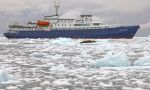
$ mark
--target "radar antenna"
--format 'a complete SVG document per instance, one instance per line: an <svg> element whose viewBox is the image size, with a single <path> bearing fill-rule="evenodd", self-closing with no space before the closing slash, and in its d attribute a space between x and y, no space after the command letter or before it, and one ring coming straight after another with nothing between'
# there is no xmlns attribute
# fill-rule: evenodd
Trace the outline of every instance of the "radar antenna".
<svg viewBox="0 0 150 90"><path fill-rule="evenodd" d="M60 7L58 2L56 1L55 0L55 4L56 12L56 16L59 16L58 11L59 7Z"/></svg>

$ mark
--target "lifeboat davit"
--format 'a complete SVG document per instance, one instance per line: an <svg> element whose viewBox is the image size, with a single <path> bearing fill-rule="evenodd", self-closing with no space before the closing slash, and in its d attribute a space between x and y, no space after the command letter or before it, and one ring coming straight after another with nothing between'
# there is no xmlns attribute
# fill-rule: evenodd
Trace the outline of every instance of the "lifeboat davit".
<svg viewBox="0 0 150 90"><path fill-rule="evenodd" d="M49 21L41 20L42 21L37 21L37 25L41 27L47 27L51 24L50 23Z"/></svg>

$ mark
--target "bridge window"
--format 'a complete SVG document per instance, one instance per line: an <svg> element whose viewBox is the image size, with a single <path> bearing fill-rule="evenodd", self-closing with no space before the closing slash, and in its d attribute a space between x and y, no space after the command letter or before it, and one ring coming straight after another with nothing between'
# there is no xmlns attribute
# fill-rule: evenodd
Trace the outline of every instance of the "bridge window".
<svg viewBox="0 0 150 90"><path fill-rule="evenodd" d="M100 23L94 23L95 27L96 26L100 25Z"/></svg>

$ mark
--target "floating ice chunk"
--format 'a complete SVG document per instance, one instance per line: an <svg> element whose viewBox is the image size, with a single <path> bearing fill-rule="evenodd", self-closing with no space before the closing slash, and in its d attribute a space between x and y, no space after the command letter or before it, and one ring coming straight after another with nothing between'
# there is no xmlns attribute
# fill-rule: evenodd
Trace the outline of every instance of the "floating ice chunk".
<svg viewBox="0 0 150 90"><path fill-rule="evenodd" d="M27 39L23 41L23 43L28 44L34 44L36 42L32 39Z"/></svg>
<svg viewBox="0 0 150 90"><path fill-rule="evenodd" d="M11 77L7 71L0 71L0 83L8 81L12 78Z"/></svg>
<svg viewBox="0 0 150 90"><path fill-rule="evenodd" d="M123 87L123 90L144 90L146 89L139 88L135 88L127 87Z"/></svg>
<svg viewBox="0 0 150 90"><path fill-rule="evenodd" d="M45 58L49 56L49 54L40 52L36 52L30 55L31 57L40 58Z"/></svg>
<svg viewBox="0 0 150 90"><path fill-rule="evenodd" d="M150 56L146 56L148 57L143 57L138 60L134 62L134 66L150 66Z"/></svg>
<svg viewBox="0 0 150 90"><path fill-rule="evenodd" d="M40 87L34 87L30 90L42 90L42 88Z"/></svg>
<svg viewBox="0 0 150 90"><path fill-rule="evenodd" d="M110 40L108 39L99 39L95 41L97 42L95 43L99 43L108 44Z"/></svg>
<svg viewBox="0 0 150 90"><path fill-rule="evenodd" d="M41 87L42 86L50 85L50 82L49 81L45 81L41 83Z"/></svg>
<svg viewBox="0 0 150 90"><path fill-rule="evenodd" d="M150 34L147 38L148 41L150 41Z"/></svg>
<svg viewBox="0 0 150 90"><path fill-rule="evenodd" d="M47 88L44 90L53 90L48 88Z"/></svg>
<svg viewBox="0 0 150 90"><path fill-rule="evenodd" d="M122 67L129 66L128 58L124 52L116 53L116 54L111 52L107 54L106 55L103 59L101 59L96 61L94 65L96 67Z"/></svg>
<svg viewBox="0 0 150 90"><path fill-rule="evenodd" d="M7 85L14 84L15 85L20 84L20 81L15 79L11 79L11 80L4 82L1 83Z"/></svg>
<svg viewBox="0 0 150 90"><path fill-rule="evenodd" d="M54 86L68 86L72 84L70 84L68 79L57 79L59 80L55 80L53 83Z"/></svg>
<svg viewBox="0 0 150 90"><path fill-rule="evenodd" d="M52 60L56 60L63 57L61 54L57 54L55 55L54 55L50 57Z"/></svg>
<svg viewBox="0 0 150 90"><path fill-rule="evenodd" d="M101 82L100 85L104 87L112 87L114 86L110 83L106 84Z"/></svg>
<svg viewBox="0 0 150 90"><path fill-rule="evenodd" d="M15 90L19 89L15 86L11 86L7 87L7 90Z"/></svg>
<svg viewBox="0 0 150 90"><path fill-rule="evenodd" d="M76 42L69 38L58 38L51 41L52 44L55 44L58 45L56 44L61 45L74 45L75 43Z"/></svg>
<svg viewBox="0 0 150 90"><path fill-rule="evenodd" d="M50 62L44 65L46 67L50 67L55 65L56 64Z"/></svg>
<svg viewBox="0 0 150 90"><path fill-rule="evenodd" d="M50 71L51 70L58 71L66 71L67 69L63 64L59 64L61 65L51 67Z"/></svg>
<svg viewBox="0 0 150 90"><path fill-rule="evenodd" d="M111 45L106 44L108 45L105 45L105 49L108 50L114 50L116 48L114 46L110 44Z"/></svg>
<svg viewBox="0 0 150 90"><path fill-rule="evenodd" d="M112 50L110 51L115 50L115 48L113 44L111 43L105 44L107 43L100 43L102 44L98 44L100 45L99 48L99 49L106 50Z"/></svg>

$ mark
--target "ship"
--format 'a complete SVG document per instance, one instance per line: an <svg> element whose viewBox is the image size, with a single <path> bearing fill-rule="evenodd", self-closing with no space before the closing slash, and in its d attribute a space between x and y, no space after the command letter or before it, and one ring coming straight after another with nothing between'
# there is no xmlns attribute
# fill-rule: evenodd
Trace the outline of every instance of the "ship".
<svg viewBox="0 0 150 90"><path fill-rule="evenodd" d="M84 14L80 15L78 19L71 18L68 19L60 18L60 16L58 13L59 5L56 1L55 4L55 8L56 14L48 16L44 16L44 18L40 20L35 21L31 21L26 24L19 24L17 23L9 25L8 30L5 34L4 32L4 36L8 38L29 38L33 39L42 38L51 38L49 39L58 38L64 38L83 39L123 39L121 38L127 39L131 39L133 38L140 27L139 25L126 25L128 26L122 25L114 25L104 24L98 21L94 21L93 19L93 15L89 14Z"/></svg>

